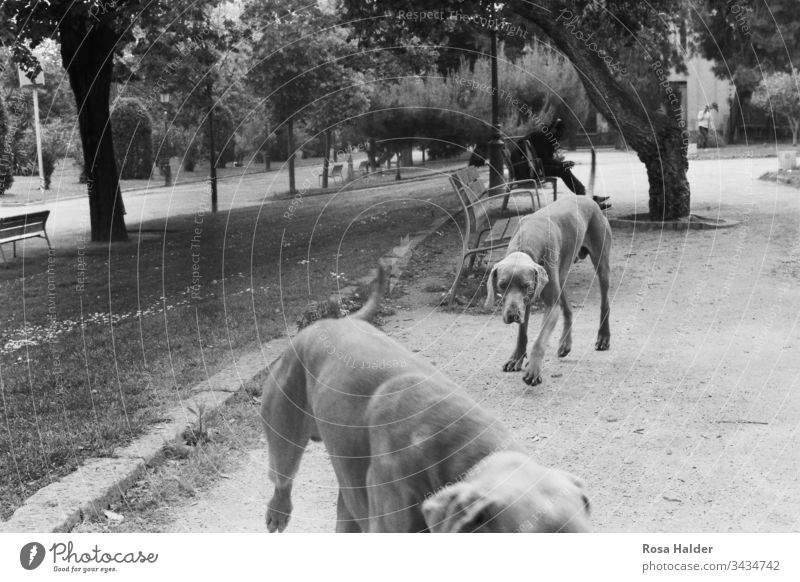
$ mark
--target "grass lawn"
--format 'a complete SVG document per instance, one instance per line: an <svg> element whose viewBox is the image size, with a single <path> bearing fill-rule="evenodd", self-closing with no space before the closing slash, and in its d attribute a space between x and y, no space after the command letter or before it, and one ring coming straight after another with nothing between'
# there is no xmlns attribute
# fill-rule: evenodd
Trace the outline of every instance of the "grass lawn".
<svg viewBox="0 0 800 582"><path fill-rule="evenodd" d="M6 299L0 306L0 518L7 519L27 496L78 466L85 458L110 454L113 448L139 435L167 406L177 404L187 388L231 364L236 353L296 329L296 322L311 300L324 299L338 287L367 274L381 256L408 234L455 210L458 203L444 178L375 190L281 201L214 215L199 208L183 210L189 213L143 224L141 237L109 246L86 244L19 261L0 275L0 291Z"/></svg>

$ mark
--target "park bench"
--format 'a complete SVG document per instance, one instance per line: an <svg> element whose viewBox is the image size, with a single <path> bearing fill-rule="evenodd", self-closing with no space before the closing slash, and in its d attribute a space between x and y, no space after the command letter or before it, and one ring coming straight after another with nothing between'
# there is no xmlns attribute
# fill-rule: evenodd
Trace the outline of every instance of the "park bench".
<svg viewBox="0 0 800 582"><path fill-rule="evenodd" d="M474 165L450 174L450 181L461 205L465 224L462 233L462 251L454 282L448 296L448 303L452 304L456 294L458 285L464 272L465 260L470 259L469 269L473 269L476 256L496 249L508 247L518 216L494 217L489 215L490 206L493 201L502 199L506 201L515 194L527 194L530 198L532 212L542 207L538 188L509 188L516 183L503 184L496 189L497 193L493 193L484 185ZM483 236L490 232L489 238L482 242Z"/></svg>
<svg viewBox="0 0 800 582"><path fill-rule="evenodd" d="M52 249L45 228L50 211L46 210L27 214L4 217L0 218L0 253L7 268L8 265L5 255L2 249L2 244L13 243L13 256L16 257L16 242L29 238L40 237L45 238L49 249Z"/></svg>
<svg viewBox="0 0 800 582"><path fill-rule="evenodd" d="M343 182L342 169L343 171L343 164L336 164L332 166L329 172L329 178L335 181L338 178L340 182ZM325 172L324 167L319 176L320 185Z"/></svg>
<svg viewBox="0 0 800 582"><path fill-rule="evenodd" d="M361 175L361 176L365 176L369 175L370 171L369 160L364 160L366 161L362 161L359 165L359 171Z"/></svg>

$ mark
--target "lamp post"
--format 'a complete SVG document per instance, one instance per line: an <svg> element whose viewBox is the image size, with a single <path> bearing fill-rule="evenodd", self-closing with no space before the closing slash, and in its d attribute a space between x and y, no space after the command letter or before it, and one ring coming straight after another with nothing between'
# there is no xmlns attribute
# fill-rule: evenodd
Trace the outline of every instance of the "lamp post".
<svg viewBox="0 0 800 582"><path fill-rule="evenodd" d="M168 136L168 111L167 107L169 103L170 97L169 93L160 93L160 101L163 107L164 131L163 141L161 147L161 162L160 166L165 181L164 186L167 187L172 186L170 160L170 150Z"/></svg>
<svg viewBox="0 0 800 582"><path fill-rule="evenodd" d="M18 72L19 75L20 87L31 86L34 111L34 122L37 151L37 157L40 182L39 189L41 194L44 195L45 186L46 182L43 167L43 163L41 137L38 100L38 86L44 86L44 74L40 71L35 79L31 79L20 69Z"/></svg>
<svg viewBox="0 0 800 582"><path fill-rule="evenodd" d="M489 145L490 149L490 189L500 187L504 184L502 152L503 143L499 118L499 90L497 56L497 30L496 25L490 30L491 69L492 98L491 107L491 117L492 131ZM496 22L496 11L492 3L492 19ZM493 190L492 194L498 194L497 190ZM505 209L506 201L504 200L503 209Z"/></svg>

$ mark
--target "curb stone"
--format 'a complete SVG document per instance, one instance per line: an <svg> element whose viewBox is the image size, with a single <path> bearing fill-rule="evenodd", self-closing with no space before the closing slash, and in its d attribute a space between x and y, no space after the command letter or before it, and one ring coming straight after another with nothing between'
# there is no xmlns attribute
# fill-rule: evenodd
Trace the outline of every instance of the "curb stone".
<svg viewBox="0 0 800 582"><path fill-rule="evenodd" d="M189 408L203 407L210 412L218 409L247 384L264 372L272 361L289 346L290 338L282 337L262 345L261 349L243 353L231 368L225 369L190 389L191 396L167 412L165 421L154 425L142 436L129 445L116 448L110 456L87 460L78 469L61 479L42 488L26 500L7 521L0 522L0 533L52 533L67 532L87 517L98 516L114 502L120 499L128 488L133 485L147 467L158 465L164 458L164 446L182 441L184 432L194 426L193 414L189 412ZM413 249L451 220L447 215L428 228L410 235L380 260L391 268L389 288L393 289L411 257ZM357 287L353 285L340 289L331 299L338 301L355 292ZM364 283L372 282L372 274L359 280Z"/></svg>

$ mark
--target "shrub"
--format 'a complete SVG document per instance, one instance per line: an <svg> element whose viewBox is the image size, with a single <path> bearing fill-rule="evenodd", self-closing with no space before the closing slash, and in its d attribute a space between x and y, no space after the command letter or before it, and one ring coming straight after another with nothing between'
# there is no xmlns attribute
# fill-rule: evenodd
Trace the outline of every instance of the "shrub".
<svg viewBox="0 0 800 582"><path fill-rule="evenodd" d="M169 133L171 150L173 155L178 156L184 170L188 172L193 172L200 155L200 145L205 137L202 132L197 132L193 129L175 126L170 128Z"/></svg>
<svg viewBox="0 0 800 582"><path fill-rule="evenodd" d="M51 153L56 161L61 160L72 159L75 165L80 168L80 174L79 183L85 183L83 152L77 118L76 116L61 118L50 118L42 128L43 148Z"/></svg>
<svg viewBox="0 0 800 582"><path fill-rule="evenodd" d="M33 127L27 127L17 135L14 146L13 155L13 174L20 176L38 176L38 160L35 133ZM42 161L44 176L44 188L49 190L52 174L55 167L56 156L53 152L53 146L47 142L43 134L42 145ZM41 131L44 135L44 127Z"/></svg>
<svg viewBox="0 0 800 582"><path fill-rule="evenodd" d="M141 102L136 99L125 99L118 100L115 104L111 114L112 133L116 160L120 179L148 179L152 171L153 162L152 125L149 115Z"/></svg>

